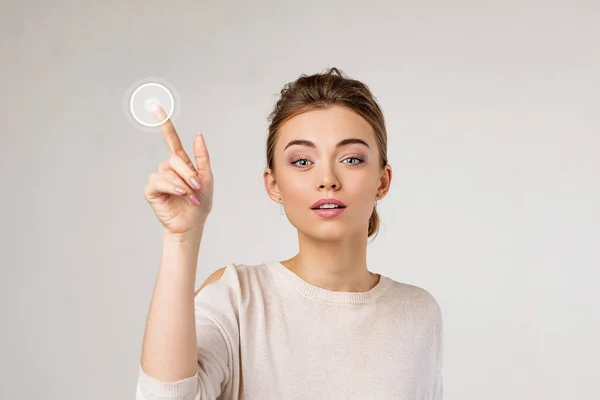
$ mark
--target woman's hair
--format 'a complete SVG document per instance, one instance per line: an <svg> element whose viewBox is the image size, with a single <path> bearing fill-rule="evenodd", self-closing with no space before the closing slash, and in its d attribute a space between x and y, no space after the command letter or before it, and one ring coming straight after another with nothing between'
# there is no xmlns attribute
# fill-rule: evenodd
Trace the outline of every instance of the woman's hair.
<svg viewBox="0 0 600 400"><path fill-rule="evenodd" d="M324 109L336 105L345 106L353 110L366 120L373 128L379 151L381 168L384 168L388 161L387 156L387 133L383 113L367 85L359 81L349 78L340 70L336 68L331 68L322 73L310 75L302 75L295 81L286 84L280 93L281 97L268 117L269 125L266 149L267 167L275 172L274 157L274 152L280 126L293 117L304 112L317 109ZM368 233L367 238L377 234L380 221L375 207L369 219Z"/></svg>

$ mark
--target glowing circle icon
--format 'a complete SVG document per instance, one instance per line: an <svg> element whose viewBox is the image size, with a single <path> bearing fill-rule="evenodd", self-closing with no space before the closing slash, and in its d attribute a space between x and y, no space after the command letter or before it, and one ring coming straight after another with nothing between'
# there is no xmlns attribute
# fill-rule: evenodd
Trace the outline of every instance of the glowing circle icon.
<svg viewBox="0 0 600 400"><path fill-rule="evenodd" d="M152 77L142 81L136 82L125 95L124 100L124 110L129 120L139 128L145 129L157 127L176 116L179 107L179 103L177 93L165 81ZM166 114L166 116L162 121L158 121L153 112L153 104L159 104Z"/></svg>
<svg viewBox="0 0 600 400"><path fill-rule="evenodd" d="M170 118L174 110L174 100L172 95L166 87L157 83L147 83L138 87L131 96L130 105L130 110L132 115L139 124L149 127L159 126ZM166 120L158 122L152 112L152 105L157 102L167 114Z"/></svg>

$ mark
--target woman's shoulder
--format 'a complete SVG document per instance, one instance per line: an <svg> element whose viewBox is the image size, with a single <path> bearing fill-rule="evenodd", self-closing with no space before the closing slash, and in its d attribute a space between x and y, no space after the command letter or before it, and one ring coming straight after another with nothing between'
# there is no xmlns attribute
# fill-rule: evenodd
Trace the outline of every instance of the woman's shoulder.
<svg viewBox="0 0 600 400"><path fill-rule="evenodd" d="M242 291L250 286L261 286L266 284L270 275L270 262L264 262L255 264L245 263L240 263L232 262L210 273L204 282L196 292L196 296L207 289L212 290L217 290L212 288L221 287L221 290L225 289L237 291Z"/></svg>
<svg viewBox="0 0 600 400"><path fill-rule="evenodd" d="M224 276L226 274L237 276L237 280L238 279L243 281L255 279L269 274L270 262L252 263L239 263L233 262L222 268Z"/></svg>
<svg viewBox="0 0 600 400"><path fill-rule="evenodd" d="M405 305L417 308L422 311L426 312L436 317L441 317L441 308L439 303L435 296L427 289L425 287L414 284L403 282L388 278L392 281L391 296Z"/></svg>

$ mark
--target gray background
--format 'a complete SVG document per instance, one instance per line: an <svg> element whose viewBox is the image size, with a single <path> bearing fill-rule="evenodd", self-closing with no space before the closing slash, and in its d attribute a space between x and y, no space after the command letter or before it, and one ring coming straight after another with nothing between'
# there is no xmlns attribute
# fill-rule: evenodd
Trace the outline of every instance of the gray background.
<svg viewBox="0 0 600 400"><path fill-rule="evenodd" d="M148 176L169 155L159 133L136 129L123 113L122 97L134 81L155 75L173 84L181 98L181 113L175 122L188 152L196 132L204 131L215 174L215 204L202 242L197 285L211 272L231 262L250 264L292 256L297 248L295 230L266 195L262 182L267 116L283 83L334 65L371 86L386 114L389 131L389 155L394 172L391 194L379 204L384 225L378 238L368 248L369 269L428 289L442 305L445 324L445 399L600 399L598 280L600 231L600 120L598 108L600 83L600 7L596 1L441 1L207 2L130 1L62 2L3 2L1 18L1 185L2 195L0 388L0 399L133 399L143 332L161 251L161 229L142 193Z"/></svg>

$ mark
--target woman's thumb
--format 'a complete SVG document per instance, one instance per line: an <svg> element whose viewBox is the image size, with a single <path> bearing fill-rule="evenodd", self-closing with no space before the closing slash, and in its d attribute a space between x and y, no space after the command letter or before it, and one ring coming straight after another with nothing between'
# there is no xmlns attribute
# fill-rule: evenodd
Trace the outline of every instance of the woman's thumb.
<svg viewBox="0 0 600 400"><path fill-rule="evenodd" d="M193 146L193 150L196 164L199 170L204 169L210 169L210 160L203 134L200 133L195 136Z"/></svg>

